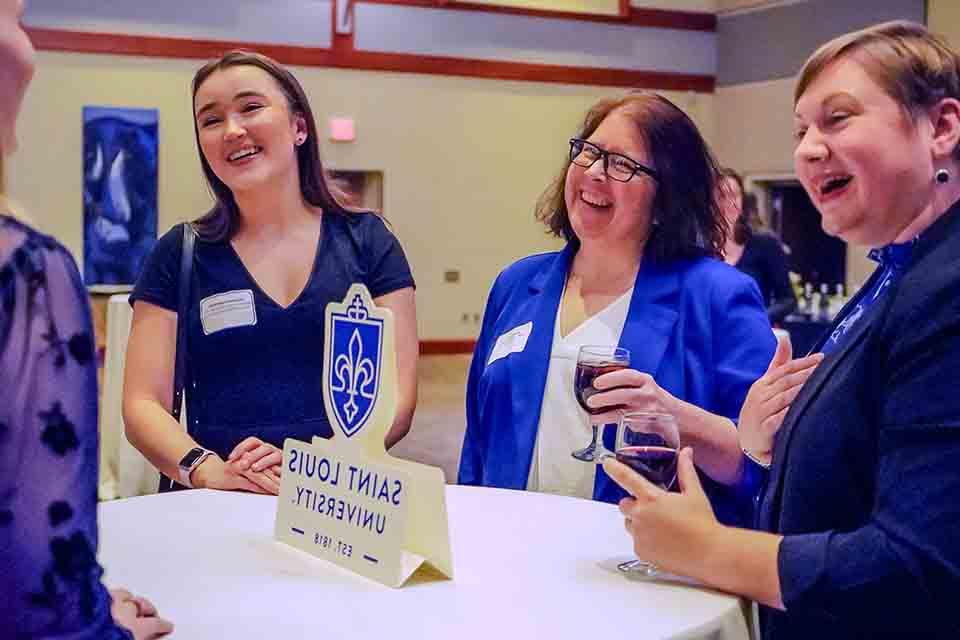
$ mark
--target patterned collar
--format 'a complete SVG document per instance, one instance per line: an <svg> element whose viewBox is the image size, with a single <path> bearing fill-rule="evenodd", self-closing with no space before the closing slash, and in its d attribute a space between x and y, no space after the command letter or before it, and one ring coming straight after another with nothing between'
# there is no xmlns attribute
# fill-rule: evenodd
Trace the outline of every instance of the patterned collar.
<svg viewBox="0 0 960 640"><path fill-rule="evenodd" d="M892 243L882 247L871 249L867 257L885 267L890 267L900 271L904 269L908 266L914 248L917 243L919 235L911 240L901 243Z"/></svg>

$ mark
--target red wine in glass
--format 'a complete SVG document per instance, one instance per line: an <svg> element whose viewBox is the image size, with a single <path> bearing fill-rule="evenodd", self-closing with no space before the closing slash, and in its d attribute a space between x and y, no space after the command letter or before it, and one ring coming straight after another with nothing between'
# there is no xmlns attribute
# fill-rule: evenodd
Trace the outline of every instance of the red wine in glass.
<svg viewBox="0 0 960 640"><path fill-rule="evenodd" d="M617 408L613 406L591 408L587 406L587 400L598 391L593 384L597 377L610 372L628 368L630 361L630 353L626 349L610 345L583 345L578 352L577 363L574 379L574 390L577 401L587 414L587 425L592 431L592 441L585 447L571 453L574 458L584 462L599 463L604 457L614 455L603 445L601 429L598 424L594 424L592 417Z"/></svg>
<svg viewBox="0 0 960 640"><path fill-rule="evenodd" d="M621 362L578 362L575 375L575 391L578 402L585 411L592 415L596 415L610 410L616 407L589 407L586 400L600 391L593 386L594 379L607 373L628 368L628 364Z"/></svg>
<svg viewBox="0 0 960 640"><path fill-rule="evenodd" d="M675 418L669 414L649 412L630 412L622 415L618 428L615 455L616 459L629 467L652 483L668 491L677 476L678 452L680 443L678 426ZM633 575L649 578L658 576L658 568L652 563L638 559L625 562L618 565L620 570Z"/></svg>
<svg viewBox="0 0 960 640"><path fill-rule="evenodd" d="M625 464L651 482L664 490L668 490L675 480L677 469L677 449L663 446L628 446L616 450L616 459L621 463Z"/></svg>

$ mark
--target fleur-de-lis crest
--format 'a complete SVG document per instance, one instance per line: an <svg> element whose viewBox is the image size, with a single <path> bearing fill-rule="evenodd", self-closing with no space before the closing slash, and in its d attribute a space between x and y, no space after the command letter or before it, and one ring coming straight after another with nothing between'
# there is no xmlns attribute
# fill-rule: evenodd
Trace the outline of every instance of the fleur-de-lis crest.
<svg viewBox="0 0 960 640"><path fill-rule="evenodd" d="M377 406L380 385L384 332L384 319L377 310L368 292L360 285L354 285L344 298L342 303L330 303L327 310L327 345L325 357L324 378L325 400L331 425L349 438L361 432Z"/></svg>
<svg viewBox="0 0 960 640"><path fill-rule="evenodd" d="M334 365L334 379L331 386L332 391L347 393L348 401L342 407L348 422L353 423L360 409L357 403L357 396L370 400L374 399L375 365L371 358L364 356L363 342L359 330L355 328L350 338L347 353L342 353L337 356ZM366 318L366 310L361 303L360 307ZM358 295L353 304L359 301Z"/></svg>

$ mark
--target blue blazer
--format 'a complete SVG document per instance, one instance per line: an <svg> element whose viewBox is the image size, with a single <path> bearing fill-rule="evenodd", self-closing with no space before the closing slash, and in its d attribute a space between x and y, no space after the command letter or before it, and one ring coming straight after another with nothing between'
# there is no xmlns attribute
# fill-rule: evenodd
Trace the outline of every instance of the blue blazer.
<svg viewBox="0 0 960 640"><path fill-rule="evenodd" d="M920 235L907 270L848 332L807 381L783 421L776 440L770 477L759 511L759 527L784 536L778 552L778 571L785 612L761 607L761 633L765 640L911 638L958 638L957 595L960 591L960 394L956 388L960 362L960 208L958 204ZM881 268L860 291L869 291Z"/></svg>
<svg viewBox="0 0 960 640"><path fill-rule="evenodd" d="M765 372L776 345L758 288L750 277L715 259L701 258L660 264L650 259L642 260L619 345L631 351L631 367L652 374L660 386L675 396L712 412L736 419L750 385ZM523 258L503 271L496 280L490 294L468 378L466 405L467 424L458 477L459 483L518 489L526 488L534 448L559 303L575 249L569 245L562 251ZM718 516L728 522L744 522L749 510L749 497L738 504L733 491L708 482ZM486 365L498 336L528 322L534 323L524 349ZM617 501L626 494L598 466L593 498L609 502ZM612 430L608 430L605 441L612 445Z"/></svg>

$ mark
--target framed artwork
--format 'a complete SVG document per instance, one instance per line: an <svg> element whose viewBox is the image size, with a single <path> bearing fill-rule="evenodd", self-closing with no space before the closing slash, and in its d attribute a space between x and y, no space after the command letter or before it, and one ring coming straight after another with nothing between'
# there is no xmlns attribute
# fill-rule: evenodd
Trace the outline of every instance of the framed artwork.
<svg viewBox="0 0 960 640"><path fill-rule="evenodd" d="M156 240L158 216L158 110L147 109L88 106L83 108L83 221L84 235L83 258L84 279L87 286L96 291L106 292L127 289L135 282L145 259Z"/></svg>

